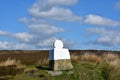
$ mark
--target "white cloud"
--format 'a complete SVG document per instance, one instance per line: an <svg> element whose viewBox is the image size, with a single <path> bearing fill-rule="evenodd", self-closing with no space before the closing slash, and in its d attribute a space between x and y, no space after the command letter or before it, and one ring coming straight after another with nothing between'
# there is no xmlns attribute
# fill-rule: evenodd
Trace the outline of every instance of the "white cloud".
<svg viewBox="0 0 120 80"><path fill-rule="evenodd" d="M0 30L0 35L2 36L11 34L9 32Z"/></svg>
<svg viewBox="0 0 120 80"><path fill-rule="evenodd" d="M110 35L106 35L102 36L97 39L96 39L95 43L106 46L118 46L120 43L120 37L119 39L120 34L119 36L115 36L115 34L111 36Z"/></svg>
<svg viewBox="0 0 120 80"><path fill-rule="evenodd" d="M13 36L17 39L18 39L18 41L27 43L32 44L36 44L37 46L40 42L42 46L47 47L46 44L42 44L46 42L43 42L47 40L47 39L51 41L52 41L51 38L54 39L52 37L55 35L64 31L64 29L56 26L53 24L48 23L43 20L32 17L32 18L29 19L25 18L21 18L20 21L24 23L27 27L29 31L28 33L18 33ZM50 46L49 43L48 45Z"/></svg>
<svg viewBox="0 0 120 80"><path fill-rule="evenodd" d="M53 25L46 23L37 23L37 20L34 24L34 22L30 22L27 26L29 30L29 33L19 33L15 34L15 38L19 40L20 41L26 42L29 43L39 43L39 41L47 39L54 36L54 35L64 31L64 29L63 28L59 28Z"/></svg>
<svg viewBox="0 0 120 80"><path fill-rule="evenodd" d="M65 5L68 6L66 5L70 6L68 5L73 5L77 3L77 0L68 0L70 1L66 0L48 0L48 3L51 4L55 5L56 4Z"/></svg>
<svg viewBox="0 0 120 80"><path fill-rule="evenodd" d="M7 50L5 49L9 50L13 49L11 50L20 49L33 49L35 48L23 43L19 44L11 42L5 41L0 41L0 49L4 49Z"/></svg>
<svg viewBox="0 0 120 80"><path fill-rule="evenodd" d="M44 48L52 48L53 46L53 42L58 38L52 37L39 41L37 45L35 46L39 47ZM44 47L44 46L45 46L46 47Z"/></svg>
<svg viewBox="0 0 120 80"><path fill-rule="evenodd" d="M18 41L26 43L31 42L31 40L35 37L33 35L25 32L21 32L23 33L17 33L12 35L12 37L18 40Z"/></svg>
<svg viewBox="0 0 120 80"><path fill-rule="evenodd" d="M96 28L89 28L86 30L90 33L88 34L93 34L97 35L95 34L101 35L105 35L106 33L106 35L110 34L114 34L114 32L113 31L109 31L104 28L100 28L94 27Z"/></svg>
<svg viewBox="0 0 120 80"><path fill-rule="evenodd" d="M32 6L29 10L29 13L30 15L38 18L42 18L55 20L68 21L79 21L79 22L83 19L81 18L83 17L79 16L74 15L70 9L67 9L60 6L57 4L62 4L60 5L65 4L73 4L73 3L77 1L75 0L69 0L71 1L65 0L49 0L45 1L41 3L41 1L39 1Z"/></svg>
<svg viewBox="0 0 120 80"><path fill-rule="evenodd" d="M38 23L39 24L40 23L49 24L44 20L33 17L29 18L23 17L24 18L20 18L19 21L27 26L30 24L34 23L37 24Z"/></svg>
<svg viewBox="0 0 120 80"><path fill-rule="evenodd" d="M101 45L106 46L113 46L111 47L120 45L120 36L119 38L120 34L119 30L110 30L103 28L92 28L88 29L89 34L94 34L90 36L92 36L97 35L95 36L99 36L93 40L92 39L92 43ZM91 42L90 41L90 43L91 43Z"/></svg>
<svg viewBox="0 0 120 80"><path fill-rule="evenodd" d="M109 26L113 27L120 26L120 22L116 21L103 17L96 15L91 14L87 16L86 15L85 23L90 24L96 25L99 26Z"/></svg>
<svg viewBox="0 0 120 80"><path fill-rule="evenodd" d="M85 20L85 23L99 26L109 26L110 28L101 27L97 28L99 27L89 28L88 27L87 31L89 35L89 39L91 36L92 41L89 41L89 43L97 44L100 45L110 47L110 46L114 47L112 46L116 46L120 45L120 40L119 36L120 36L119 28L118 27L120 26L120 22L119 21L115 21L111 19L103 17L96 15L91 14L87 16Z"/></svg>
<svg viewBox="0 0 120 80"><path fill-rule="evenodd" d="M29 18L24 17L19 19L19 21L23 23L27 27L28 31L26 32L11 33L9 32L4 31L0 31L0 36L6 36L15 40L16 40L15 42L3 41L5 42L0 41L0 49L48 49L52 47L53 43L58 38L54 36L57 36L57 34L66 31L61 27L59 27L52 23L48 23L48 19L49 21L52 20L69 21L80 21L82 17L74 15L71 10L68 9L63 7L64 6L69 6L73 5L78 1L76 0L44 0L38 0L37 2L33 4L33 5L29 10L29 14L32 14L29 17ZM63 39L63 43L64 41L66 46L70 46L73 45L73 41L69 40L69 41L64 38ZM16 43L17 42L19 43Z"/></svg>
<svg viewBox="0 0 120 80"><path fill-rule="evenodd" d="M53 7L54 6L69 6L73 5L77 3L77 0L68 0L70 1L66 0L39 0L33 4L32 8L37 9L43 10L47 10Z"/></svg>
<svg viewBox="0 0 120 80"><path fill-rule="evenodd" d="M10 50L13 49L11 50L21 49L25 50L26 48L28 50L33 49L37 50L42 49L52 49L53 47L53 45L54 41L58 39L59 38L53 37L49 37L51 38L47 38L42 40L39 39L39 41L38 39L36 43L31 43L32 41L32 39L30 43L28 43L25 41L18 43L11 42L7 41L0 41L0 49L6 49ZM65 44L64 43L65 47L70 48L72 48L69 46L74 45L74 41L69 40L69 41L65 39L62 39L62 40Z"/></svg>
<svg viewBox="0 0 120 80"><path fill-rule="evenodd" d="M22 42L26 43L31 42L31 41L35 36L32 34L26 32L16 33L12 33L5 31L0 31L0 36L3 36L11 38L18 41L18 42Z"/></svg>
<svg viewBox="0 0 120 80"><path fill-rule="evenodd" d="M37 10L35 12L35 8L33 12L33 10L30 11L31 14L36 16L37 17L45 18L57 20L70 21L80 21L82 18L78 16L74 16L72 12L68 9L60 8L56 7L52 7L51 9L47 11L43 11Z"/></svg>
<svg viewBox="0 0 120 80"><path fill-rule="evenodd" d="M36 24L32 24L28 25L28 29L29 27L30 32L39 34L44 36L49 35L47 36L51 35L61 32L65 31L64 30L63 28L59 28L53 25L49 24L45 23L47 24L43 23L38 23Z"/></svg>
<svg viewBox="0 0 120 80"><path fill-rule="evenodd" d="M12 43L8 41L0 42L0 49L50 49L52 47L53 43L56 39L57 39L59 38L53 37L54 35L64 31L64 29L63 28L59 28L53 25L49 24L45 23L47 24L39 23L39 24L35 22L34 24L34 20L31 24L31 20L29 24L29 21L27 21L28 23L27 27L28 27L29 32L28 32L12 33L4 31L0 31L1 35L4 36L11 38L17 41L18 42L20 43ZM71 41L70 44L68 43L70 42L67 42L67 39L66 41L68 44L67 45L70 45L71 44Z"/></svg>
<svg viewBox="0 0 120 80"><path fill-rule="evenodd" d="M1 42L0 40L0 50L2 48L3 49L7 49L8 47L7 48L8 42Z"/></svg>
<svg viewBox="0 0 120 80"><path fill-rule="evenodd" d="M27 24L28 23L28 19L25 17L21 18L18 20L22 23Z"/></svg>

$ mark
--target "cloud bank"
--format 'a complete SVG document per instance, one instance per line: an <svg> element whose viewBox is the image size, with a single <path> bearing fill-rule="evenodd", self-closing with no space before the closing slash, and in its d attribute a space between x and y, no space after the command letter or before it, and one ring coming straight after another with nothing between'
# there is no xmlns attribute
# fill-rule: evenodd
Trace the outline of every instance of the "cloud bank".
<svg viewBox="0 0 120 80"><path fill-rule="evenodd" d="M18 20L27 27L27 31L25 32L21 32L13 33L6 31L0 30L0 36L8 37L15 40L15 42L5 41L0 40L0 49L50 49L53 44L53 42L61 36L59 36L57 35L66 31L62 26L57 26L56 21L63 22L74 22L81 23L81 21L83 25L92 25L91 29L87 27L87 33L90 34L89 37L90 38L94 36L98 36L91 40L89 43L105 46L118 46L120 43L120 37L119 39L120 34L119 30L120 22L106 17L94 14L95 13L88 14L84 16L76 15L69 7L73 6L73 5L77 4L78 0L41 0L37 0L28 10L29 17L23 17ZM64 37L61 38L65 44L65 46L72 48L74 44L74 41L72 40L68 40ZM118 8L120 8L120 3L119 1L114 5Z"/></svg>
<svg viewBox="0 0 120 80"><path fill-rule="evenodd" d="M68 0L70 1L66 0L46 0L42 1L40 0L32 6L29 10L29 14L32 16L39 18L49 19L52 20L67 21L69 22L78 21L80 22L82 19L82 18L83 17L79 16L74 15L74 14L70 9L62 7L63 5L68 6L74 5L77 1L78 0Z"/></svg>
<svg viewBox="0 0 120 80"><path fill-rule="evenodd" d="M94 25L97 27L88 28L87 31L89 35L89 39L91 37L95 37L95 38L91 40L93 41L88 41L88 43L96 45L100 45L108 47L112 47L119 46L120 44L120 36L119 38L120 34L119 30L120 22L118 21L116 21L111 19L96 15L92 14L91 14L87 16L86 15L85 23L87 24Z"/></svg>
<svg viewBox="0 0 120 80"><path fill-rule="evenodd" d="M64 28L56 26L56 25L57 24L48 22L48 19L50 22L50 20L67 21L67 22L80 21L82 17L74 15L72 11L70 9L62 7L65 6L71 6L77 3L77 0L47 0L41 1L43 0L38 0L38 1L34 3L31 7L31 8L28 9L28 13L30 18L24 17L19 19L20 23L21 22L27 27L28 31L29 32L25 32L13 33L9 32L0 30L0 36L5 36L13 39L16 40L17 43L6 41L0 41L0 49L50 49L53 44L53 43L59 36L58 37L54 36L62 32L65 32ZM74 41L70 40L69 41L64 38L61 38L67 47L74 44Z"/></svg>
<svg viewBox="0 0 120 80"><path fill-rule="evenodd" d="M113 27L120 26L120 22L112 20L112 19L107 18L100 16L92 14L90 14L86 16L85 23L99 26L108 26Z"/></svg>

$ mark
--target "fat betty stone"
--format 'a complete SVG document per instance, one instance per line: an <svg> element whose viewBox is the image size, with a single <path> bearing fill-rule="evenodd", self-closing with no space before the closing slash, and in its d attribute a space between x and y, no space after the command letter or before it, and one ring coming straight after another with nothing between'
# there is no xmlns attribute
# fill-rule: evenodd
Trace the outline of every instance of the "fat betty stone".
<svg viewBox="0 0 120 80"><path fill-rule="evenodd" d="M57 40L54 42L54 46L53 50L50 50L49 53L49 68L55 71L60 70L66 70L73 69L72 62L71 64L70 58L70 54L68 49L62 47L64 46L62 41L61 40Z"/></svg>

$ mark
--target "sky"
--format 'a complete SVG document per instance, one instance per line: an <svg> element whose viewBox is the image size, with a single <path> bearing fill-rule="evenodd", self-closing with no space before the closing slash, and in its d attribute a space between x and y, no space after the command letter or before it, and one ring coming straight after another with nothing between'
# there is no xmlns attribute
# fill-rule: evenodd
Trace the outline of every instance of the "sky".
<svg viewBox="0 0 120 80"><path fill-rule="evenodd" d="M120 0L11 0L0 0L0 50L38 50L49 49L53 48L53 44L55 40L59 39L63 41L64 45L64 47L69 49L86 50L90 49L99 50L118 50L120 51L120 16L119 17L120 11Z"/></svg>

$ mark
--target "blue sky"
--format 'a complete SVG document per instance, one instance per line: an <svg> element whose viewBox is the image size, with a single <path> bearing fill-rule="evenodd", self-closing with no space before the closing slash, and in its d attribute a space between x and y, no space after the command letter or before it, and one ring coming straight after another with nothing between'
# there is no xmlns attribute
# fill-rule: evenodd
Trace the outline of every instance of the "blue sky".
<svg viewBox="0 0 120 80"><path fill-rule="evenodd" d="M82 49L80 50L87 49L108 50L120 50L120 20L119 13L120 15L120 0L11 0L13 1L7 0L1 0L0 3L0 49L2 50L7 49L28 49L26 50L33 49L51 49L54 41L57 39L59 39L63 41L65 46L66 47L70 49Z"/></svg>

